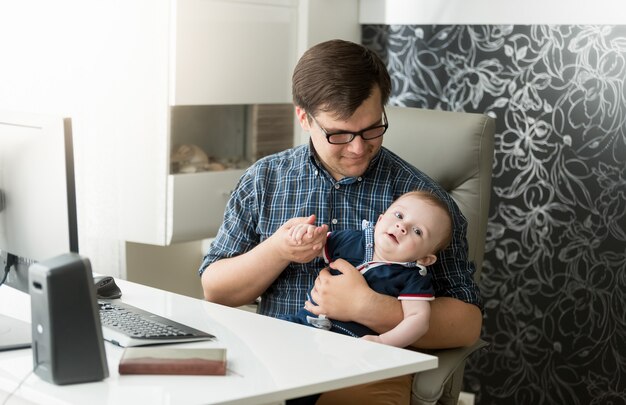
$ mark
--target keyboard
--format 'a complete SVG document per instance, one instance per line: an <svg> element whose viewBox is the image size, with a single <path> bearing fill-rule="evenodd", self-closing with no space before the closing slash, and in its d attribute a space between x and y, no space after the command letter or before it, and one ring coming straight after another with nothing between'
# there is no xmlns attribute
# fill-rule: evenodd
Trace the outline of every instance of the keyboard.
<svg viewBox="0 0 626 405"><path fill-rule="evenodd" d="M161 316L119 301L105 300L98 300L100 316L104 340L119 346L126 347L188 342L208 340L214 340L215 336Z"/></svg>

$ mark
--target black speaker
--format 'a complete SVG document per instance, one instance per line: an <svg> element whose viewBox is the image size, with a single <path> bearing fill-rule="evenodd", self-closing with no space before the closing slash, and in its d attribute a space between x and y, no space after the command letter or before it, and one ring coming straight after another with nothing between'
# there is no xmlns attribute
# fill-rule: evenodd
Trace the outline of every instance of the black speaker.
<svg viewBox="0 0 626 405"><path fill-rule="evenodd" d="M68 253L31 265L29 269L29 290L31 301L33 366L35 374L49 382L60 385L102 380L108 376L108 369L90 263L88 259L73 253Z"/></svg>

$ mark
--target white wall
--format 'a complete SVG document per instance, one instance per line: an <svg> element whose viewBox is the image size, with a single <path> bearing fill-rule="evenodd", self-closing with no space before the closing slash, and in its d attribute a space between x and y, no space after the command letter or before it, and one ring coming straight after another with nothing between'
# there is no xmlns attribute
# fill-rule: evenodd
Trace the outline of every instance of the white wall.
<svg viewBox="0 0 626 405"><path fill-rule="evenodd" d="M582 24L622 24L626 22L626 3L622 0L527 0L522 2L511 0L447 0L443 1L423 0L360 0L359 18L360 24Z"/></svg>
<svg viewBox="0 0 626 405"><path fill-rule="evenodd" d="M116 206L115 195L109 191L114 179L111 172L97 170L98 166L88 163L100 161L106 156L114 153L112 138L99 133L97 129L87 123L97 107L80 102L89 98L89 92L102 92L105 83L90 77L90 64L97 60L94 46L89 37L75 34L84 30L89 19L85 18L72 24L65 24L65 18L59 17L60 10L66 7L77 13L86 13L91 16L92 12L76 2L40 2L28 1L3 1L0 6L0 54L2 58L0 65L0 109L65 115L73 119L77 189L80 194L78 199L80 248L91 256L104 258L98 264L92 263L96 269L107 268L118 269L120 264L120 245L115 239L116 223L101 215L90 217L82 215L87 211ZM83 53L84 65L72 63L76 52ZM92 229L98 229L98 235L93 234ZM93 250L89 247L93 242Z"/></svg>
<svg viewBox="0 0 626 405"><path fill-rule="evenodd" d="M168 2L163 0L106 1L86 0L20 0L0 2L0 109L64 115L72 118L75 158L80 252L90 258L94 271L119 276L125 275L124 243L120 239L120 204L125 197L122 186L125 178L133 174L122 170L119 161L146 153L156 153L165 146L165 137L157 137L159 128L164 127L155 117L167 109L167 46L161 47L155 44L168 42L167 26L161 22L167 21ZM139 151L128 139L127 133L139 130L155 133L155 141L148 150ZM143 166L140 158L136 158L137 170L155 171L161 168ZM164 82L162 88L154 84Z"/></svg>

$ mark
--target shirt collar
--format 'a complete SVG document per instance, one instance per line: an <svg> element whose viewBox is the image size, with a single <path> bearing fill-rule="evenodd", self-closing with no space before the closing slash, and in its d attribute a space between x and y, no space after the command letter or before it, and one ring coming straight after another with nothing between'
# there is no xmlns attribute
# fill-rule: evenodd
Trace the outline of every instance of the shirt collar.
<svg viewBox="0 0 626 405"><path fill-rule="evenodd" d="M374 240L374 225L371 221L363 220L362 223L362 229L364 233L365 253L365 263L369 264L373 262ZM413 268L418 267L416 262L391 262L388 264L399 264L405 267Z"/></svg>

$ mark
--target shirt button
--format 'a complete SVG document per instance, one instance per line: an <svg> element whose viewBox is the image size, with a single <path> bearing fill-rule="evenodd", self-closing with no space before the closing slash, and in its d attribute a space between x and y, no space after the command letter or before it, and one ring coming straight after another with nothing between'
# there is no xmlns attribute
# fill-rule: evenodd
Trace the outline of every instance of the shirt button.
<svg viewBox="0 0 626 405"><path fill-rule="evenodd" d="M363 180L362 177L358 177L357 180L359 182L361 182Z"/></svg>
<svg viewBox="0 0 626 405"><path fill-rule="evenodd" d="M339 189L340 187L340 185L339 184L335 184L334 187L335 189Z"/></svg>
<svg viewBox="0 0 626 405"><path fill-rule="evenodd" d="M318 176L318 172L319 174L318 170L315 170L314 174L316 175L314 176Z"/></svg>
<svg viewBox="0 0 626 405"><path fill-rule="evenodd" d="M339 222L338 221L335 217L334 220L333 218L331 222L334 226L335 225Z"/></svg>

